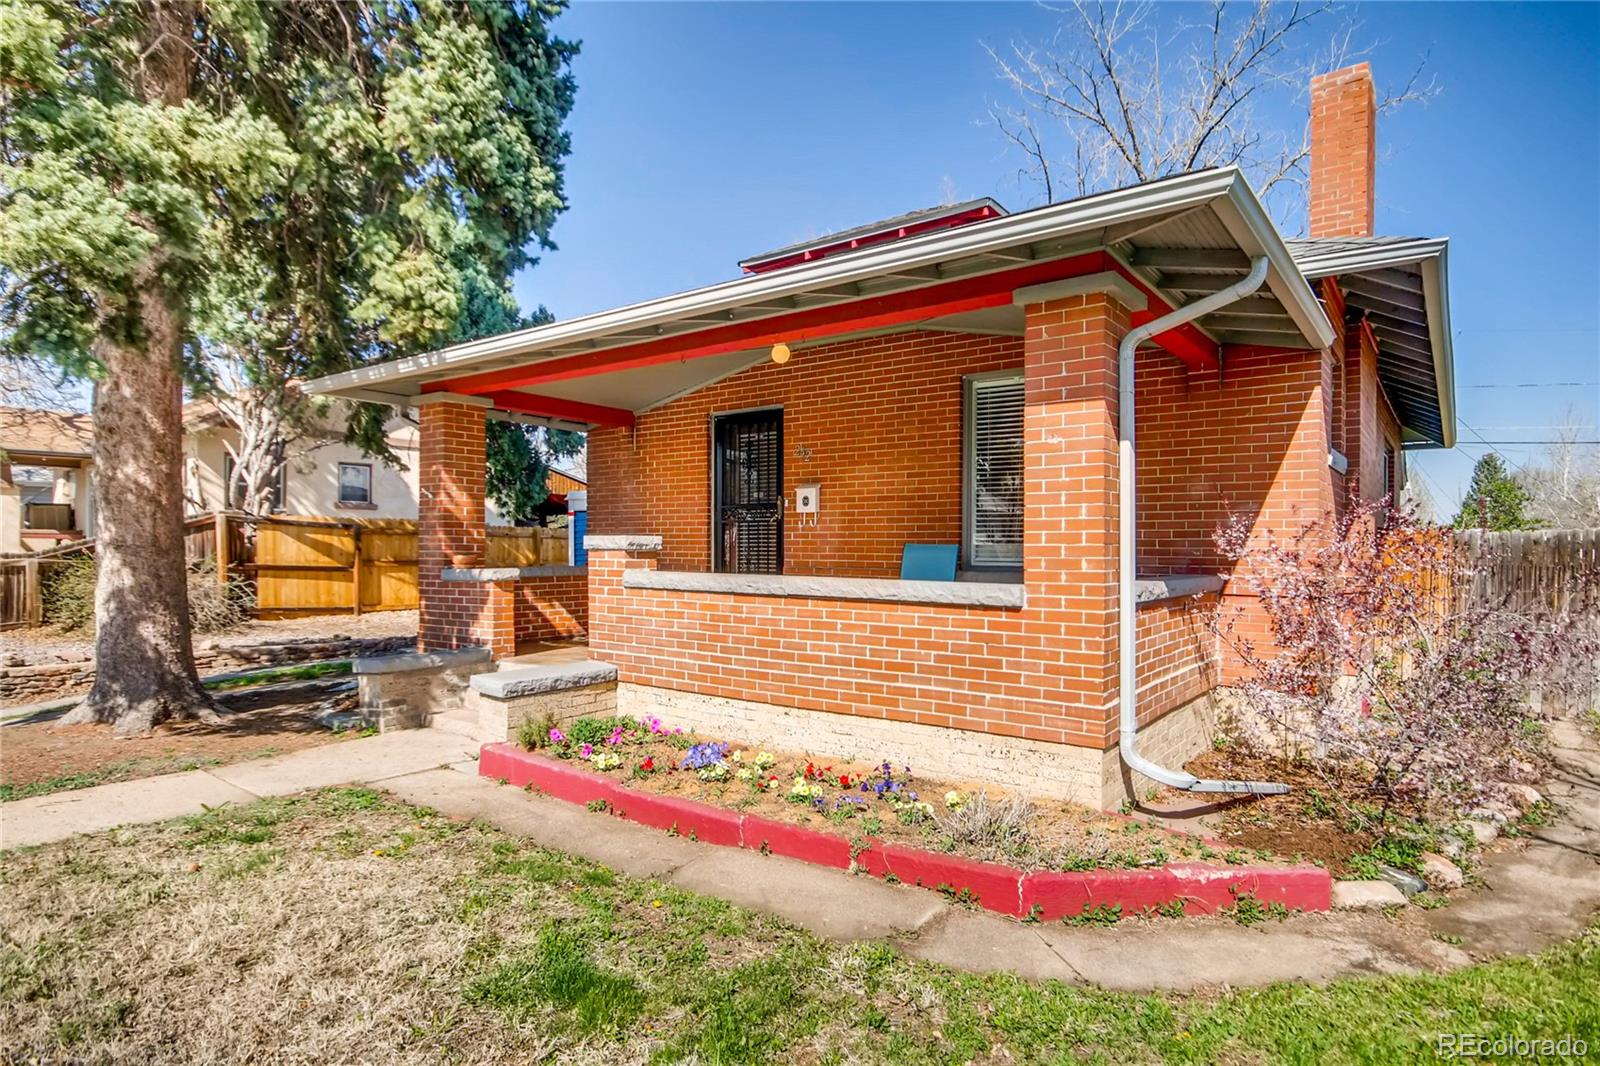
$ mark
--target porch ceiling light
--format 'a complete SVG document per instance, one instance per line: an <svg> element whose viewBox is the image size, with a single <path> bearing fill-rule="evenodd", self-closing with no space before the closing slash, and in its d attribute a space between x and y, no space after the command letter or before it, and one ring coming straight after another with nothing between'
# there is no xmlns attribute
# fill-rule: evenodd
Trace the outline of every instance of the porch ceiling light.
<svg viewBox="0 0 1600 1066"><path fill-rule="evenodd" d="M788 362L791 356L791 349L786 343L778 342L772 346L770 353L771 361L779 365L782 365Z"/></svg>

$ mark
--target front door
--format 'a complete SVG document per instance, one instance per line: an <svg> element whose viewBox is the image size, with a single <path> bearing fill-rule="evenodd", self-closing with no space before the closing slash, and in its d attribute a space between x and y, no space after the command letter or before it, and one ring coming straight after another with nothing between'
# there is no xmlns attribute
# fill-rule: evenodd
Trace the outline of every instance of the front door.
<svg viewBox="0 0 1600 1066"><path fill-rule="evenodd" d="M783 568L783 441L781 408L716 416L713 423L714 457L713 541L716 572L779 574Z"/></svg>

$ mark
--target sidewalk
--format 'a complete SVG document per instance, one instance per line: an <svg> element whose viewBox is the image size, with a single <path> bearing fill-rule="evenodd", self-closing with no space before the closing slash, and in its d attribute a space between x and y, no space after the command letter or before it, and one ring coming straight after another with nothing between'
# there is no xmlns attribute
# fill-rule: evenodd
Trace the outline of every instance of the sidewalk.
<svg viewBox="0 0 1600 1066"><path fill-rule="evenodd" d="M0 804L0 849L48 843L129 823L153 822L195 813L226 802L248 803L258 799L340 784L372 784L474 758L478 743L459 735L428 729L402 731L212 768L165 775L52 794Z"/></svg>

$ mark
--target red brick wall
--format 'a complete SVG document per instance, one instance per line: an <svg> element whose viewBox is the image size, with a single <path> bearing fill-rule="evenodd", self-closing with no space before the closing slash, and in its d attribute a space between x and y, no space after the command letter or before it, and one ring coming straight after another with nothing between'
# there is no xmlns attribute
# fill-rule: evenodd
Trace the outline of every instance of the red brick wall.
<svg viewBox="0 0 1600 1066"><path fill-rule="evenodd" d="M590 553L591 650L618 665L623 680L728 697L1101 747L1116 743L1116 343L1128 325L1122 307L1094 295L1029 306L1025 341L928 333L905 334L799 352L787 367L764 364L640 418L637 443L623 430L591 436L592 532L663 535L661 554ZM779 403L786 405L786 484L821 481L824 525L814 537L791 526L785 546L789 573L896 574L901 544L912 539L955 541L960 533L960 377L1022 362L1026 381L1025 610L727 596L620 587L626 565L709 570L709 416L712 411ZM1323 353L1273 354L1231 352L1224 374L1188 373L1164 354L1140 356L1142 569L1151 573L1222 569L1211 543L1212 528L1234 508L1258 512L1260 532L1287 532L1331 507L1334 478L1327 464L1332 363ZM1149 720L1207 691L1220 671L1202 611L1191 603L1164 603L1142 609L1139 624L1143 720ZM849 546L842 522L870 497L887 517L867 528L860 548ZM1234 596L1235 606L1249 612L1251 597Z"/></svg>
<svg viewBox="0 0 1600 1066"><path fill-rule="evenodd" d="M585 635L588 624L588 575L581 571L572 575L544 576L520 579L515 583L514 632L516 641L569 639Z"/></svg>
<svg viewBox="0 0 1600 1066"><path fill-rule="evenodd" d="M1327 465L1331 415L1323 401L1333 364L1320 352L1278 354L1238 351L1229 353L1222 372L1185 371L1175 361L1156 352L1139 356L1138 427L1139 479L1139 567L1142 576L1228 570L1213 545L1213 531L1230 513L1257 513L1259 530L1286 534L1327 514L1333 503L1338 479Z"/></svg>
<svg viewBox="0 0 1600 1066"><path fill-rule="evenodd" d="M1211 594L1199 597L1163 601L1142 606L1138 611L1136 631L1137 655L1138 718L1141 728L1213 689L1219 679L1218 641L1210 628L1209 617L1218 605L1218 596Z"/></svg>
<svg viewBox="0 0 1600 1066"><path fill-rule="evenodd" d="M822 485L817 526L803 526L791 515L785 525L785 573L898 577L905 542L958 543L961 535L961 412L963 375L1022 366L1020 339L918 331L797 350L786 366L765 362L640 417L636 429L597 430L589 437L590 534L656 533L664 538L661 567L672 570L710 570L710 419L715 412L774 406L784 407L784 481L790 500L797 485L815 481Z"/></svg>
<svg viewBox="0 0 1600 1066"><path fill-rule="evenodd" d="M1309 195L1311 237L1370 236L1374 228L1376 99L1369 64L1363 63L1312 78L1310 126L1311 152Z"/></svg>

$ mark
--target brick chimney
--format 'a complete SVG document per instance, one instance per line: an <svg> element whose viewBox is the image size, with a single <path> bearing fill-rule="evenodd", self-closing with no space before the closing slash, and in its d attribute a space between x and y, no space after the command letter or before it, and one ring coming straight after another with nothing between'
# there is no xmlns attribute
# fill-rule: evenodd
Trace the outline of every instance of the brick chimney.
<svg viewBox="0 0 1600 1066"><path fill-rule="evenodd" d="M1376 95L1368 62L1313 77L1310 92L1310 144L1309 232L1311 237L1371 236L1374 228Z"/></svg>

